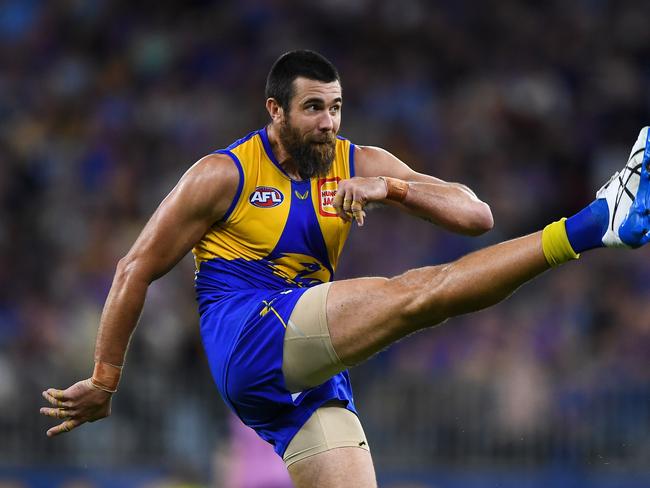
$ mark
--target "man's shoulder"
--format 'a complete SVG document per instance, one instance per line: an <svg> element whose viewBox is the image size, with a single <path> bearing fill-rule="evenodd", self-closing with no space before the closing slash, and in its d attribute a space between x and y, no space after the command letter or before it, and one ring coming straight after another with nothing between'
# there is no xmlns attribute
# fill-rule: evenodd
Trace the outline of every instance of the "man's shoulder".
<svg viewBox="0 0 650 488"><path fill-rule="evenodd" d="M221 172L225 171L227 172L234 167L232 159L226 152L214 152L203 157L196 162L194 166L198 171L207 173L214 172Z"/></svg>
<svg viewBox="0 0 650 488"><path fill-rule="evenodd" d="M215 152L207 155L197 161L188 172L188 176L197 181L202 181L213 187L221 189L225 187L232 186L237 187L240 177L240 172L238 167L230 156L226 153Z"/></svg>

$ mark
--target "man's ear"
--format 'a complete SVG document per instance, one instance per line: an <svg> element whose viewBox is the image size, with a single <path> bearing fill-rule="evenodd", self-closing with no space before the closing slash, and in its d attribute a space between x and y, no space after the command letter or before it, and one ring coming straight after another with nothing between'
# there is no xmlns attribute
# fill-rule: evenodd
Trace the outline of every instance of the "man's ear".
<svg viewBox="0 0 650 488"><path fill-rule="evenodd" d="M268 98L266 101L266 108L273 122L280 122L284 115L283 109L279 104L275 98Z"/></svg>

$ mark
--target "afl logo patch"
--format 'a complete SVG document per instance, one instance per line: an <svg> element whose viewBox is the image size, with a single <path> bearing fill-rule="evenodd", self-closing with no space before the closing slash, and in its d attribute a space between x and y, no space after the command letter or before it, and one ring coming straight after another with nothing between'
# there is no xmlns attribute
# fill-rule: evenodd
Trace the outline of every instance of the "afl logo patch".
<svg viewBox="0 0 650 488"><path fill-rule="evenodd" d="M283 194L278 189L271 187L257 187L251 194L248 202L257 207L264 208L271 208L279 205L283 202L284 198Z"/></svg>

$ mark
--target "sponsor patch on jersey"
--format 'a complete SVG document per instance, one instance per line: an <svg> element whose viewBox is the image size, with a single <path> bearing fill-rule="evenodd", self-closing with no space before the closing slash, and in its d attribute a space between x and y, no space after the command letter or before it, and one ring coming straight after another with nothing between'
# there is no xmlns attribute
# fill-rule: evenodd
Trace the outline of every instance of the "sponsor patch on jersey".
<svg viewBox="0 0 650 488"><path fill-rule="evenodd" d="M338 187L339 177L334 178L320 178L318 181L319 203L319 212L321 216L330 217L336 217L337 215L336 211L332 204Z"/></svg>
<svg viewBox="0 0 650 488"><path fill-rule="evenodd" d="M278 189L271 187L262 187L256 187L249 197L249 203L257 207L264 208L271 208L279 205L284 201L284 196Z"/></svg>

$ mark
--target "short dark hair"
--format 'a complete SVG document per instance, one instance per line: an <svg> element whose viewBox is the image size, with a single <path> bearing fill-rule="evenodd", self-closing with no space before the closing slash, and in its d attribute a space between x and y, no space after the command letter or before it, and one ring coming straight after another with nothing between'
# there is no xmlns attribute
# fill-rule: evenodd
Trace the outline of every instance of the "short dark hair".
<svg viewBox="0 0 650 488"><path fill-rule="evenodd" d="M274 63L268 75L265 90L265 98L274 98L283 109L287 110L293 95L293 81L298 77L304 77L308 79L327 83L340 80L338 72L333 64L323 56L311 50L294 50L281 55Z"/></svg>

